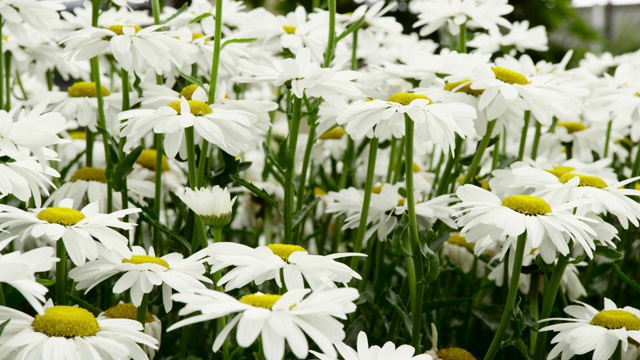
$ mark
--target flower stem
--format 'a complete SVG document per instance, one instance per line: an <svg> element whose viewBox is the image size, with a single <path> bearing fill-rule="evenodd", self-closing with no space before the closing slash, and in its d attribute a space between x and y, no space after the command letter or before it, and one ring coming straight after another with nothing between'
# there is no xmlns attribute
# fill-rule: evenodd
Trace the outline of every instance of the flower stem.
<svg viewBox="0 0 640 360"><path fill-rule="evenodd" d="M0 14L0 79L4 79L4 67L3 60L4 60L2 55L4 50L3 47L3 42L2 38L3 34L2 30L4 25L4 19ZM0 82L0 109L4 109L4 86L1 80Z"/></svg>
<svg viewBox="0 0 640 360"><path fill-rule="evenodd" d="M510 321L518 290L519 282L525 247L527 236L526 231L518 237L513 264L513 268L509 285L507 298L502 316L499 325L489 349L484 358L485 360L489 360L494 358L501 346L502 338Z"/></svg>
<svg viewBox="0 0 640 360"><path fill-rule="evenodd" d="M148 305L148 299L149 293L144 293L143 296L140 306L137 309L137 319L142 325L144 329L144 327L146 323L146 316Z"/></svg>
<svg viewBox="0 0 640 360"><path fill-rule="evenodd" d="M558 260L556 265L553 270L553 273L549 282L544 291L543 304L542 311L540 315L540 319L546 319L550 317L555 301L558 290L565 270L568 264L568 258L562 255ZM545 350L547 345L546 340L547 332L542 332L538 334L535 351L535 359L540 360L545 359Z"/></svg>
<svg viewBox="0 0 640 360"><path fill-rule="evenodd" d="M66 270L66 262L67 256L66 249L64 243L62 239L58 239L56 242L56 257L60 258L56 265L56 284L55 289L56 301L56 305L66 305L66 279L67 275Z"/></svg>
<svg viewBox="0 0 640 360"><path fill-rule="evenodd" d="M459 135L455 135L455 146L454 153L449 155L446 162L445 166L441 179L438 184L436 195L437 196L443 195L448 190L449 186L450 176L452 172L453 168L458 161L460 157L461 148L463 140Z"/></svg>
<svg viewBox="0 0 640 360"><path fill-rule="evenodd" d="M220 53L221 49L221 34L222 20L223 0L216 0L215 5L215 19L214 38L213 53L211 73L208 97L209 104L214 104L215 96L218 74Z"/></svg>
<svg viewBox="0 0 640 360"><path fill-rule="evenodd" d="M213 242L218 243L223 242L223 238L222 227L212 227L213 235ZM221 274L219 271L215 273L214 272L213 277L214 282L216 285L216 290L222 292L224 291L222 287L217 285L221 278ZM229 359L229 344L228 339L225 339L223 346L223 359ZM223 316L218 319L218 323L219 329L224 329L227 323L227 316Z"/></svg>
<svg viewBox="0 0 640 360"><path fill-rule="evenodd" d="M537 120L535 123L535 130L533 143L531 153L531 159L534 160L536 159L538 150L540 135L541 137L541 125Z"/></svg>
<svg viewBox="0 0 640 360"><path fill-rule="evenodd" d="M460 27L458 36L457 49L458 53L462 54L466 52L467 48L466 47L466 39L467 31L466 22L465 22L460 25Z"/></svg>
<svg viewBox="0 0 640 360"><path fill-rule="evenodd" d="M160 218L161 207L162 203L162 163L164 151L163 146L163 134L159 133L155 133L155 138L156 158L155 165L155 189L154 196L153 209L156 215ZM154 229L154 246L157 250L159 254L162 254L161 233L160 229Z"/></svg>
<svg viewBox="0 0 640 360"><path fill-rule="evenodd" d="M295 173L295 155L297 144L301 114L302 99L301 99L293 95L293 100L292 115L290 123L288 143L287 154L287 166L285 170L285 193L284 216L285 236L284 243L291 244L297 243L297 241L293 239L293 225L294 193L294 186L293 182ZM298 196L302 196L302 194L298 194Z"/></svg>
<svg viewBox="0 0 640 360"><path fill-rule="evenodd" d="M10 109L11 107L12 84L11 83L11 53L9 52L4 53L5 59L5 82L6 96L6 100L5 105L6 109ZM2 49L0 49L0 54L2 53ZM1 40L1 34L0 37Z"/></svg>
<svg viewBox="0 0 640 360"><path fill-rule="evenodd" d="M94 140L94 136L92 131L88 128L86 128L85 131L85 164L88 168L93 166L93 156Z"/></svg>
<svg viewBox="0 0 640 360"><path fill-rule="evenodd" d="M358 33L359 29L357 27L353 33L353 40L351 58L351 70L357 70L358 68L357 52L358 38Z"/></svg>
<svg viewBox="0 0 640 360"><path fill-rule="evenodd" d="M529 292L529 313L532 318L536 323L539 319L539 285L540 275L537 273L532 273L531 278ZM537 339L538 334L536 329L532 328L530 330L530 351L533 353Z"/></svg>
<svg viewBox="0 0 640 360"><path fill-rule="evenodd" d="M357 253L361 252L363 243L367 228L367 219L371 200L373 183L375 166L378 147L378 138L373 137L369 144L369 149L366 178L365 183L364 196L356 238L354 242L354 252ZM355 270L358 262L358 257L352 257L350 265L353 270Z"/></svg>
<svg viewBox="0 0 640 360"><path fill-rule="evenodd" d="M122 106L121 111L125 111L130 109L130 100L129 73L125 69L121 69L122 95ZM128 209L129 205L127 178L125 175L122 180L121 200L122 204L122 209ZM118 145L119 159L124 159L124 146L126 141L126 137L121 137ZM124 220L126 222L128 222L129 215L125 215ZM125 230L127 235L129 233Z"/></svg>
<svg viewBox="0 0 640 360"><path fill-rule="evenodd" d="M525 149L526 141L527 134L529 126L530 118L531 113L530 110L525 110L524 115L524 125L521 134L519 149L517 160L521 161L523 158Z"/></svg>
<svg viewBox="0 0 640 360"><path fill-rule="evenodd" d="M152 6L152 11L154 20L154 24L160 24L160 15L162 11L161 5L159 0L152 0L151 4Z"/></svg>
<svg viewBox="0 0 640 360"><path fill-rule="evenodd" d="M309 131L306 145L302 167L298 185L298 194L296 210L301 211L304 200L305 189L306 181L306 177L309 166L311 154L312 149L315 142L315 137L316 123L314 120L313 123L309 128Z"/></svg>
<svg viewBox="0 0 640 360"><path fill-rule="evenodd" d="M496 123L496 119L490 121L487 125L486 132L479 145L474 156L463 181L461 185L467 184L474 177L488 144L490 142L492 133Z"/></svg>
<svg viewBox="0 0 640 360"><path fill-rule="evenodd" d="M197 184L198 170L196 166L195 141L194 129L191 125L190 127L185 128L185 138L187 150L188 178L188 184L191 189L197 189ZM206 238L206 233L202 219L198 214L193 213L195 228L194 235L195 239L194 243L200 243L203 249L209 245Z"/></svg>
<svg viewBox="0 0 640 360"><path fill-rule="evenodd" d="M609 143L611 135L612 125L612 121L611 119L608 123L606 133L605 143L604 148L603 157L606 158L608 157L609 147Z"/></svg>
<svg viewBox="0 0 640 360"><path fill-rule="evenodd" d="M351 168L355 149L355 143L353 139L349 136L347 136L347 145L342 160L343 167L342 168L342 172L340 176L339 185L339 189L345 188L348 182L348 177L351 172Z"/></svg>
<svg viewBox="0 0 640 360"><path fill-rule="evenodd" d="M329 67L332 59L333 59L333 54L335 47L335 31L336 5L336 0L328 0L329 21L328 38L327 48L325 52L323 67Z"/></svg>

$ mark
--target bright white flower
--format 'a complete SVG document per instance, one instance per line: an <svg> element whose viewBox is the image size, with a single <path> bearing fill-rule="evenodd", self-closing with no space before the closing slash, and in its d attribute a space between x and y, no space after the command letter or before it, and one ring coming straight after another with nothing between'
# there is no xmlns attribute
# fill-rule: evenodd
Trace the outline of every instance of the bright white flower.
<svg viewBox="0 0 640 360"><path fill-rule="evenodd" d="M178 314L185 315L200 312L201 314L182 320L168 328L167 331L191 324L219 318L234 313L238 313L219 334L213 344L213 352L219 349L233 328L237 325L236 338L239 347L249 347L260 334L264 356L268 360L281 360L285 353L285 339L296 358L302 359L308 357L309 347L305 334L326 354L333 357L337 355L333 344L343 341L345 334L343 326L337 319L346 319L346 315L356 310L354 302L359 296L356 289L348 288L340 288L319 292L310 292L310 290L291 290L282 295L260 294L245 295L239 300L224 293L211 290L201 290L194 294L177 294L173 296L175 301L185 303L185 307Z"/></svg>
<svg viewBox="0 0 640 360"><path fill-rule="evenodd" d="M565 322L544 327L539 331L555 331L559 333L551 340L551 344L557 344L548 355L547 359L552 359L562 354L562 359L568 359L575 355L585 354L593 351L593 360L608 360L620 344L623 352L627 350L629 340L640 343L640 310L630 307L618 308L614 302L605 298L602 312L585 303L579 303L582 305L572 305L565 307L564 311L573 318L553 318L544 320L560 320Z"/></svg>
<svg viewBox="0 0 640 360"><path fill-rule="evenodd" d="M457 234L451 234L442 245L442 255L443 261L450 261L452 265L460 267L461 270L466 273L471 273L475 262L475 274L470 274L470 275L482 278L487 271L488 267L486 263L481 258L474 255L474 248L475 244L467 242L464 236ZM492 249L487 249L482 253L490 256L496 252Z"/></svg>
<svg viewBox="0 0 640 360"><path fill-rule="evenodd" d="M97 319L86 309L70 306L54 306L48 302L43 315L38 315L34 318L21 312L4 306L0 307L0 322L9 321L0 338L0 359L36 359L51 358L81 360L124 360L128 359L141 360L147 360L147 356L138 344L157 349L157 340L141 332L143 328L139 322L128 319Z"/></svg>
<svg viewBox="0 0 640 360"><path fill-rule="evenodd" d="M55 29L61 26L60 16L57 12L66 8L61 3L52 1L24 0L2 0L0 3L0 14L8 27L10 28L12 33L17 35L23 35L22 23L26 23L37 29L42 29L46 32L50 32Z"/></svg>
<svg viewBox="0 0 640 360"><path fill-rule="evenodd" d="M51 241L62 241L71 260L76 265L83 265L86 259L92 260L98 258L98 245L95 240L124 258L129 257L131 253L127 246L129 240L111 228L131 230L133 225L118 220L126 215L137 213L141 209L126 209L107 214L99 213L99 206L96 202L86 206L79 211L72 207L73 199L64 199L57 206L40 209L32 209L28 212L10 206L0 205L0 229L8 232L10 236L22 241L29 237L42 238ZM7 239L7 234L0 234L0 238Z"/></svg>
<svg viewBox="0 0 640 360"><path fill-rule="evenodd" d="M128 177L132 184L139 184L137 183L147 184L155 182L156 164L156 157L157 151L154 149L144 149L134 164L131 174ZM161 176L163 189L171 191L176 191L181 188L186 184L186 177L183 168L185 164L181 164L174 159L170 159L163 155L160 172L162 172ZM147 196L143 191L139 192L150 198L154 197L153 191L154 185L146 190L153 193Z"/></svg>
<svg viewBox="0 0 640 360"><path fill-rule="evenodd" d="M178 197L192 210L203 218L205 224L216 227L221 227L227 225L231 220L232 208L236 198L231 199L229 192L227 188L222 189L217 185L211 188L202 188L193 190L188 188L183 189L177 192Z"/></svg>
<svg viewBox="0 0 640 360"><path fill-rule="evenodd" d="M12 161L4 163L0 163L0 198L4 197L10 194L16 197L21 201L26 202L32 197L37 208L42 204L41 194L49 195L49 189L55 185L51 181L51 177L59 177L60 175L57 171L48 166L44 166L34 157L28 157L28 150L23 148L20 157Z"/></svg>
<svg viewBox="0 0 640 360"><path fill-rule="evenodd" d="M211 283L211 280L203 276L205 269L199 256L194 255L186 259L179 253L170 253L160 258L155 256L154 248L150 247L148 255L143 248L138 246L132 246L132 255L123 258L116 254L103 248L98 248L99 256L97 260L90 261L71 270L68 275L77 282L77 289L82 290L86 289L85 294L103 281L115 275L123 274L113 287L113 292L118 295L129 289L132 302L135 306L140 306L143 296L151 292L155 286L162 286L162 297L165 310L169 312L172 308L171 294L173 289L179 292L184 292L188 293L205 288L202 282Z"/></svg>
<svg viewBox="0 0 640 360"><path fill-rule="evenodd" d="M108 309L99 314L97 318L98 320L111 319L128 319L137 321L137 307L130 303L121 303ZM159 318L147 310L145 318L144 333L150 336L156 340L158 348L160 347L162 334L162 324ZM143 350L149 355L149 359L153 360L157 349L156 348L145 345Z"/></svg>
<svg viewBox="0 0 640 360"><path fill-rule="evenodd" d="M341 342L334 345L344 360L387 360L391 359L396 360L432 360L432 356L425 354L414 355L415 349L409 345L402 345L396 348L395 344L391 342L385 343L382 347L378 346L373 346L369 347L367 336L365 332L361 331L358 335L357 342L357 350L352 348ZM337 356L330 356L313 351L310 351L321 360L337 360Z"/></svg>
<svg viewBox="0 0 640 360"><path fill-rule="evenodd" d="M510 22L501 16L511 13L513 10L513 6L507 4L507 0L489 0L485 1L467 0L431 0L412 3L414 7L413 12L418 14L419 19L413 26L414 28L421 27L419 35L424 36L432 33L447 23L449 32L454 35L458 35L460 25L467 23L467 28L497 29L498 25L508 28L511 26Z"/></svg>
<svg viewBox="0 0 640 360"><path fill-rule="evenodd" d="M491 54L496 53L502 50L513 55L511 49L517 50L518 52L523 53L528 50L543 51L548 51L548 41L545 27L541 25L529 29L529 22L526 20L521 22L514 22L508 34L504 35L497 29L489 30L489 34L477 34L472 40L467 43L468 47L477 48L481 53Z"/></svg>
<svg viewBox="0 0 640 360"><path fill-rule="evenodd" d="M41 314L43 313L42 303L46 302L45 295L49 289L37 282L34 273L48 271L52 268L54 263L60 259L55 257L53 248L49 247L43 247L22 253L16 251L8 254L0 254L0 282L4 282L17 289L37 312ZM8 243L6 240L0 244L0 251Z"/></svg>
<svg viewBox="0 0 640 360"><path fill-rule="evenodd" d="M254 248L240 244L228 242L213 243L199 252L208 256L207 261L213 265L211 272L216 272L231 266L234 267L222 277L217 285L225 285L225 291L242 287L253 281L258 285L268 280L275 279L278 286L282 286L281 272L287 289L304 289L306 281L311 289L332 288L338 283L346 284L354 278L361 279L360 275L346 265L334 260L339 258L353 256L366 256L358 253L338 253L325 256L309 254L303 247L297 245L281 244L271 244Z"/></svg>
<svg viewBox="0 0 640 360"><path fill-rule="evenodd" d="M538 155L548 154L551 156L561 153L565 143L571 143L571 150L572 158L587 162L593 162L593 153L599 154L602 159L603 154L605 139L601 134L606 133L607 123L599 123L587 124L577 121L558 121L553 132L547 132L540 137L540 141L539 150ZM614 139L609 138L611 149L614 145Z"/></svg>

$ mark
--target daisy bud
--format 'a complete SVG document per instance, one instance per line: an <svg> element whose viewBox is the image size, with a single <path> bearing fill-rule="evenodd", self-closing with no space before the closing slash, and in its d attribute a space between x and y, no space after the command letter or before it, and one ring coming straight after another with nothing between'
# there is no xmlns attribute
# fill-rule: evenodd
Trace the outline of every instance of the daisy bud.
<svg viewBox="0 0 640 360"><path fill-rule="evenodd" d="M191 189L185 189L177 194L186 205L197 214L201 216L205 224L217 228L221 228L227 225L231 222L233 205L236 198L231 199L230 195L227 188L222 189L218 185L211 188Z"/></svg>

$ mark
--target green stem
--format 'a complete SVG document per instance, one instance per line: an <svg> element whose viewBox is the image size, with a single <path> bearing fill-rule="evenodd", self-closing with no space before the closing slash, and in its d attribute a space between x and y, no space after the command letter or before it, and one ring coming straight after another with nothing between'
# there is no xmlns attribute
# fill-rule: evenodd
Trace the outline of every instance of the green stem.
<svg viewBox="0 0 640 360"><path fill-rule="evenodd" d="M617 346L611 358L613 360L622 360L622 344L620 341Z"/></svg>
<svg viewBox="0 0 640 360"><path fill-rule="evenodd" d="M66 276L67 278L66 265L67 256L66 249L64 243L62 239L58 239L56 243L56 257L60 259L56 264L56 280L55 289L56 301L56 305L66 305Z"/></svg>
<svg viewBox="0 0 640 360"><path fill-rule="evenodd" d="M633 163L632 172L632 177L638 176L639 173L640 175L640 144L638 144L638 149L636 153L635 159ZM632 152L632 150L629 151Z"/></svg>
<svg viewBox="0 0 640 360"><path fill-rule="evenodd" d="M538 273L532 273L531 278L529 292L529 312L536 325L539 319L539 294L538 290L539 282L540 277ZM537 329L531 328L530 331L530 352L533 353L536 344L537 338Z"/></svg>
<svg viewBox="0 0 640 360"><path fill-rule="evenodd" d="M293 244L298 242L293 239L293 221L294 199L295 195L294 190L295 160L295 154L297 146L301 116L302 99L301 99L293 95L293 100L292 115L290 123L289 135L287 153L287 166L285 170L285 192L284 215L285 236L284 243L287 244ZM298 196L302 196L302 194L298 194Z"/></svg>
<svg viewBox="0 0 640 360"><path fill-rule="evenodd" d="M148 304L148 299L149 293L144 293L143 296L140 306L137 309L137 319L142 325L144 327L146 323L146 319Z"/></svg>
<svg viewBox="0 0 640 360"><path fill-rule="evenodd" d="M365 183L364 196L356 238L354 242L354 252L357 253L361 252L364 239L367 229L367 221L370 204L372 193L375 166L378 147L378 138L373 137L369 144L369 149L366 178ZM359 257L352 257L350 265L353 270L356 269Z"/></svg>
<svg viewBox="0 0 640 360"><path fill-rule="evenodd" d="M161 5L159 0L152 0L151 4L152 6L152 11L154 20L154 24L156 25L160 24L160 15L162 11Z"/></svg>
<svg viewBox="0 0 640 360"><path fill-rule="evenodd" d="M301 173L299 180L298 189L297 207L296 205L297 212L301 210L304 200L305 189L307 172L309 167L311 153L315 139L316 123L315 120L311 126L310 126L306 145Z"/></svg>
<svg viewBox="0 0 640 360"><path fill-rule="evenodd" d="M202 139L202 144L200 154L198 161L197 170L197 174L196 187L203 187L205 180L205 173L208 166L207 162L209 155L209 143L206 139Z"/></svg>
<svg viewBox="0 0 640 360"><path fill-rule="evenodd" d="M529 126L530 118L531 113L530 110L526 110L524 114L524 125L521 134L519 149L518 156L517 158L520 162L523 158L525 149L526 141L527 134Z"/></svg>
<svg viewBox="0 0 640 360"><path fill-rule="evenodd" d="M221 39L222 35L221 33L222 21L223 0L215 0L215 20L214 37L213 54L212 65L209 89L208 98L209 104L213 104L215 99L215 95L217 83L218 72L219 66L218 67L219 62L221 47Z"/></svg>
<svg viewBox="0 0 640 360"><path fill-rule="evenodd" d="M333 59L333 54L335 47L335 31L336 5L336 0L328 0L329 21L328 38L327 48L325 52L324 62L323 67L329 67L332 59Z"/></svg>
<svg viewBox="0 0 640 360"><path fill-rule="evenodd" d="M93 165L93 157L94 139L94 135L92 131L88 128L86 128L85 131L85 141L86 145L85 156L85 163L86 167L92 167Z"/></svg>
<svg viewBox="0 0 640 360"><path fill-rule="evenodd" d="M455 140L455 148L453 153L448 154L447 161L445 165L444 171L442 173L440 181L437 188L436 197L442 195L447 191L449 187L450 178L454 165L459 161L460 155L463 140L460 136L456 135Z"/></svg>
<svg viewBox="0 0 640 360"><path fill-rule="evenodd" d="M212 240L216 243L223 242L223 238L222 227L213 227L212 230L214 235ZM229 359L229 343L226 339L223 344L223 359ZM217 285L221 277L220 271L213 274L213 275L216 286L216 290L223 292L223 287ZM219 329L223 329L227 323L227 316L222 316L218 320Z"/></svg>
<svg viewBox="0 0 640 360"><path fill-rule="evenodd" d="M497 135L498 139L494 145L493 144L492 159L492 168L491 166L492 171L496 169L498 165L499 159L500 148L499 145L499 136L501 135Z"/></svg>
<svg viewBox="0 0 640 360"><path fill-rule="evenodd" d="M412 166L413 162L414 138L414 121L405 113L405 172L406 194L406 203L408 212L409 226L409 232L413 257L412 261L407 261L407 271L409 275L410 289L413 294L411 297L412 317L412 344L420 354L421 350L421 337L422 303L423 289L422 285L418 283L418 279L421 281L423 277L422 256L420 249L419 238L415 209L415 205L413 179L414 175ZM413 269L409 268L413 264Z"/></svg>
<svg viewBox="0 0 640 360"><path fill-rule="evenodd" d="M358 33L359 29L355 29L353 33L353 40L351 58L351 70L355 70L354 71L358 69L357 51L358 39Z"/></svg>
<svg viewBox="0 0 640 360"><path fill-rule="evenodd" d="M486 132L479 145L469 167L462 183L462 185L469 183L470 181L476 174L475 174L479 165L490 140L491 140L491 136L496 123L496 119L490 121L487 125Z"/></svg>
<svg viewBox="0 0 640 360"><path fill-rule="evenodd" d="M3 34L2 30L4 25L4 20L2 16L0 14L0 79L4 79L4 67L3 60L4 62L3 50L4 52L3 46L3 42L2 38ZM2 81L0 81L0 109L4 109L4 85Z"/></svg>
<svg viewBox="0 0 640 360"><path fill-rule="evenodd" d="M606 134L604 149L603 157L606 158L608 157L609 147L609 143L611 134L612 126L612 121L611 119L608 123L607 127Z"/></svg>
<svg viewBox="0 0 640 360"><path fill-rule="evenodd" d="M348 177L350 173L355 149L355 145L354 141L351 137L347 135L347 145L342 161L343 166L342 168L342 172L340 176L339 185L339 189L344 189L348 182Z"/></svg>
<svg viewBox="0 0 640 360"><path fill-rule="evenodd" d="M394 184L398 182L401 174L401 168L404 151L403 153L402 149L404 148L405 144L405 138L404 136L400 139L400 143L398 149L396 158L393 160L394 172L391 183Z"/></svg>
<svg viewBox="0 0 640 360"><path fill-rule="evenodd" d="M5 56L5 78L6 100L6 104L5 102L6 109L10 109L11 107L12 84L11 83L11 53L7 52L4 56ZM0 49L1 54L2 49ZM0 38L1 40L1 33Z"/></svg>
<svg viewBox="0 0 640 360"><path fill-rule="evenodd" d="M185 138L187 150L188 178L188 184L191 189L197 189L197 179L198 171L196 165L195 143L194 128L193 126L185 128ZM194 244L200 243L203 249L209 245L206 238L206 233L202 219L198 214L193 213L195 230L193 235L195 238Z"/></svg>
<svg viewBox="0 0 640 360"><path fill-rule="evenodd" d="M531 156L532 160L536 160L538 150L539 142L541 134L541 125L537 120L535 123L535 131L533 143L531 152Z"/></svg>
<svg viewBox="0 0 640 360"><path fill-rule="evenodd" d="M385 179L385 183L390 183L393 170L393 160L395 156L397 149L397 139L392 137L390 141L390 147L389 160L387 172Z"/></svg>
<svg viewBox="0 0 640 360"><path fill-rule="evenodd" d="M129 74L127 70L121 69L122 95L122 106L121 111L125 111L130 109L130 93ZM129 202L128 193L127 178L125 175L122 180L123 188L122 186L121 194L122 208L127 210ZM119 159L124 159L124 146L126 141L126 137L121 137L119 141L118 147L119 151ZM124 221L127 222L129 217L127 214L124 218Z"/></svg>
<svg viewBox="0 0 640 360"><path fill-rule="evenodd" d="M546 319L550 317L555 301L558 290L559 289L564 272L568 264L568 258L562 255L558 260L556 266L554 267L552 277L544 291L542 311L540 315L540 319ZM538 334L538 338L536 343L535 359L540 360L544 359L547 345L546 338L547 332L542 332Z"/></svg>
<svg viewBox="0 0 640 360"><path fill-rule="evenodd" d="M105 168L107 176L112 176L112 168L110 152L110 142L104 109L104 102L101 83L101 76L98 55L90 59L91 65L91 71L96 90L96 96L98 108L98 117L97 126L102 135L106 166ZM107 204L106 209L109 214L112 210L113 195L112 192L111 183L107 181Z"/></svg>
<svg viewBox="0 0 640 360"><path fill-rule="evenodd" d="M494 358L501 346L502 338L511 319L514 306L518 290L520 276L527 236L526 231L518 237L513 264L513 268L509 285L508 294L503 313L499 325L489 349L484 358L486 360L490 360Z"/></svg>
<svg viewBox="0 0 640 360"><path fill-rule="evenodd" d="M466 22L460 25L460 30L458 35L457 50L460 54L466 53L467 48L466 47L466 41L467 31Z"/></svg>
<svg viewBox="0 0 640 360"><path fill-rule="evenodd" d="M21 100L27 101L30 99L29 98L28 94L25 89L25 88L21 79L21 76L18 67L16 67L16 80L23 96L23 99Z"/></svg>
<svg viewBox="0 0 640 360"><path fill-rule="evenodd" d="M161 218L160 214L162 205L162 164L164 152L163 145L163 133L155 133L155 140L156 156L155 167L155 183L153 209L158 218ZM157 253L162 254L161 232L157 227L154 231L154 238L153 243Z"/></svg>

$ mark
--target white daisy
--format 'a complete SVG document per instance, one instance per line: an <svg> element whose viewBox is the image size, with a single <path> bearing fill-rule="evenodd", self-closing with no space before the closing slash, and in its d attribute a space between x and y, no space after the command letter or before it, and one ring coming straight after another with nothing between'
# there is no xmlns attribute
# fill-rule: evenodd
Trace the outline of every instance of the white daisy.
<svg viewBox="0 0 640 360"><path fill-rule="evenodd" d="M212 348L214 352L220 348L233 328L237 325L236 338L238 345L242 347L249 347L260 334L262 341L262 349L266 360L281 360L285 353L285 339L296 358L307 358L309 347L305 334L328 356L337 356L333 345L343 340L345 336L343 326L337 319L346 319L346 315L356 310L354 302L359 296L356 289L348 288L341 288L319 292L310 292L310 290L291 290L282 295L260 294L245 295L239 300L223 293L211 290L201 290L194 294L177 294L173 296L175 301L185 303L185 307L180 310L179 315L186 315L199 311L201 314L180 321L167 329L167 332L186 325L219 318L234 313L238 313L217 336Z"/></svg>
<svg viewBox="0 0 640 360"><path fill-rule="evenodd" d="M144 149L134 164L132 171L128 178L133 185L138 184L146 184L155 182L156 162L156 157L157 151L154 149ZM170 159L164 154L162 158L161 169L162 185L164 189L171 191L176 191L186 184L186 177L185 172L180 163L174 159ZM153 185L145 190L152 193L148 195L141 190L141 194L145 194L145 197L154 198L153 189Z"/></svg>
<svg viewBox="0 0 640 360"><path fill-rule="evenodd" d="M353 256L366 256L358 253L339 253L325 256L309 254L303 247L297 245L281 244L271 244L254 248L240 244L228 242L213 243L199 252L208 256L207 261L213 265L211 272L216 272L228 267L233 266L220 280L217 285L225 285L225 291L242 287L253 281L258 285L268 280L275 279L277 284L281 287L283 278L287 289L305 289L305 279L311 289L332 288L338 283L346 284L354 278L361 279L360 275L346 265L334 260L339 258Z"/></svg>
<svg viewBox="0 0 640 360"><path fill-rule="evenodd" d="M26 23L37 29L43 29L45 33L53 33L54 30L62 26L58 11L65 9L63 4L57 2L49 1L43 2L35 0L3 0L0 3L0 14L8 27L10 28L13 34L20 35L24 35L22 24Z"/></svg>
<svg viewBox="0 0 640 360"><path fill-rule="evenodd" d="M529 29L529 21L525 20L521 22L514 22L508 34L504 35L497 29L490 29L488 34L476 34L473 39L467 43L467 46L478 49L481 53L492 54L502 51L508 54L512 54L516 51L523 53L528 50L543 51L548 51L548 41L545 27L541 25Z"/></svg>
<svg viewBox="0 0 640 360"><path fill-rule="evenodd" d="M231 222L232 208L236 198L231 199L228 189L225 186L224 190L217 185L211 188L203 188L194 190L187 188L181 190L177 192L178 197L192 210L203 218L206 225L217 227L221 227L226 225Z"/></svg>
<svg viewBox="0 0 640 360"><path fill-rule="evenodd" d="M576 355L584 354L593 351L593 360L606 360L612 356L619 344L625 352L630 341L640 342L640 311L631 307L618 308L614 302L605 297L604 308L601 312L586 303L568 306L563 310L573 318L556 318L544 320L560 320L565 322L544 327L539 331L555 331L559 333L551 340L551 344L557 344L548 355L547 359L552 359L561 354L564 360Z"/></svg>
<svg viewBox="0 0 640 360"><path fill-rule="evenodd" d="M179 292L192 292L206 287L201 283L211 283L211 280L201 275L206 271L198 254L185 259L182 254L176 253L167 254L160 258L155 256L154 248L150 248L148 254L142 247L132 246L132 255L124 258L104 248L98 248L99 256L97 260L90 261L71 270L68 275L77 282L76 288L87 292L105 280L115 275L122 274L113 287L113 292L118 295L129 289L132 303L136 306L140 306L144 294L148 294L157 286L162 285L162 297L165 310L169 312L172 307L171 295L173 289Z"/></svg>
<svg viewBox="0 0 640 360"><path fill-rule="evenodd" d="M497 29L498 25L509 28L512 24L502 16L513 12L513 6L507 4L507 0L489 0L485 1L467 0L431 0L412 3L413 8L412 11L418 14L419 19L413 26L414 28L421 27L419 35L424 36L430 34L446 24L450 33L454 35L458 35L460 25L467 23L467 27L472 28Z"/></svg>
<svg viewBox="0 0 640 360"><path fill-rule="evenodd" d="M32 156L28 156L28 150L23 148L19 157L5 163L0 163L0 199L10 194L14 196L21 201L28 202L30 198L33 198L35 204L38 208L42 204L41 194L49 195L49 188L55 187L50 178L61 176L58 172L49 166L45 166Z"/></svg>
<svg viewBox="0 0 640 360"><path fill-rule="evenodd" d="M32 209L28 212L10 206L0 205L0 230L5 230L11 236L22 241L29 237L42 238L51 241L63 241L67 252L72 262L76 265L83 265L86 259L92 260L98 258L98 248L96 240L101 243L107 248L115 252L124 258L130 256L131 252L127 246L129 240L112 228L132 230L132 224L118 220L126 215L137 213L141 209L126 209L107 214L99 213L99 206L96 202L86 206L79 211L72 207L73 199L64 199L57 206L39 209ZM0 237L7 238L3 233Z"/></svg>
<svg viewBox="0 0 640 360"><path fill-rule="evenodd" d="M402 345L396 348L395 344L391 342L386 342L382 347L378 346L369 346L366 332L362 331L358 333L357 344L357 348L354 349L341 342L334 345L344 360L386 360L390 359L397 360L432 360L432 356L425 354L419 354L414 356L415 350L411 345ZM310 351L321 360L337 360L337 356L330 356L313 351Z"/></svg>
<svg viewBox="0 0 640 360"><path fill-rule="evenodd" d="M109 319L128 319L137 321L137 307L130 303L120 303L100 313L97 318L98 320ZM158 349L161 345L162 329L162 324L159 318L147 310L145 318L144 333L150 336L156 340ZM144 345L144 351L149 355L149 359L153 360L154 359L157 348Z"/></svg>
<svg viewBox="0 0 640 360"><path fill-rule="evenodd" d="M0 359L39 359L48 358L82 360L125 360L129 359L140 360L147 360L147 356L138 344L157 349L157 340L141 332L142 326L139 322L127 319L97 319L88 311L82 308L70 306L54 306L50 303L45 308L44 315L38 315L34 318L17 310L0 306L0 323L10 319L0 337Z"/></svg>

